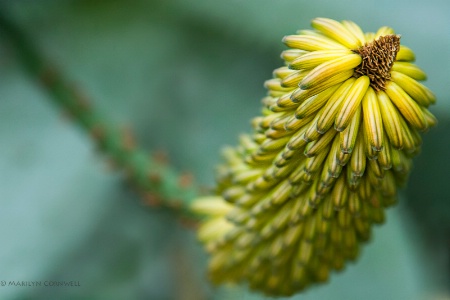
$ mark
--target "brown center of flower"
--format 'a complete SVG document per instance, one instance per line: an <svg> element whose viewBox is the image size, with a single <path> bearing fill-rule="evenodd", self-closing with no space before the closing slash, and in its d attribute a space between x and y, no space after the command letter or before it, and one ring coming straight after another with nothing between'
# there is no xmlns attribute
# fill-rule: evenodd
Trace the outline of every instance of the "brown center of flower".
<svg viewBox="0 0 450 300"><path fill-rule="evenodd" d="M358 78L359 77L365 75L370 78L370 84L376 91L385 90L386 81L391 79L390 71L400 47L400 35L387 35L385 36L381 36L377 39L353 51L362 57L362 63L355 68L354 76Z"/></svg>

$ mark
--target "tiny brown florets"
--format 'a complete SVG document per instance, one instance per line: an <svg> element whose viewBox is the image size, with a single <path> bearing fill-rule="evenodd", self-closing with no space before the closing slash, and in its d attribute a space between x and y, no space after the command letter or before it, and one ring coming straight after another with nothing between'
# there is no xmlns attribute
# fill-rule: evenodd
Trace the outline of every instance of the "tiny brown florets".
<svg viewBox="0 0 450 300"><path fill-rule="evenodd" d="M390 71L400 47L400 35L387 35L385 36L381 36L377 39L353 51L362 56L362 63L355 68L354 76L359 77L365 75L370 78L370 84L376 91L385 90L386 82L391 79Z"/></svg>

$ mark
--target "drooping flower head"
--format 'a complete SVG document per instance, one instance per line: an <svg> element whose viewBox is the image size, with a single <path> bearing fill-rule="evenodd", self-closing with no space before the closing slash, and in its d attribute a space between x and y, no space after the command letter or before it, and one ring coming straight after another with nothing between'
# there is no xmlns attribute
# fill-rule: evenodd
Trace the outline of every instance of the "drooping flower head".
<svg viewBox="0 0 450 300"><path fill-rule="evenodd" d="M286 65L274 71L274 78L265 82L269 94L263 100L262 115L253 119L253 133L241 137L239 147L225 149L225 162L218 171L216 196L206 197L195 202L192 209L209 216L199 229L199 236L212 256L209 267L210 276L213 282L246 282L250 287L270 295L290 295L312 284L327 281L330 271L343 269L347 261L353 260L358 256L360 244L370 238L372 224L383 223L385 208L396 202L397 188L405 184L412 165L412 157L420 152L421 140L420 133L435 125L437 119L426 109L436 101L433 93L419 82L426 79L425 73L412 63L415 58L413 51L400 44L400 38L390 27L382 27L375 33L364 33L354 22L317 18L312 21L313 30L301 30L295 35L286 36L283 41L290 49L281 53Z"/></svg>

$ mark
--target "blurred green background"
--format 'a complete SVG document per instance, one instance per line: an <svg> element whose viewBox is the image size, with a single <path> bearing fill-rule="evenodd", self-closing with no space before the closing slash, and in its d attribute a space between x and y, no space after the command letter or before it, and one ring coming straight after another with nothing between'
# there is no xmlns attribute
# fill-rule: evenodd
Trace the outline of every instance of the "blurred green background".
<svg viewBox="0 0 450 300"><path fill-rule="evenodd" d="M422 154L418 157L408 187L402 192L400 204L389 210L387 223L375 230L374 239L365 248L357 263L349 265L344 273L332 276L328 285L313 288L293 299L450 299L450 76L450 2L446 0L376 1L230 0L226 1L188 0L38 1L0 1L0 10L16 22L32 39L43 53L92 98L95 106L115 124L133 127L140 144L146 149L167 151L173 166L180 170L191 171L201 186L213 186L213 171L223 145L236 144L238 134L250 130L249 120L260 112L260 99L266 94L262 84L282 62L278 55L285 47L280 43L283 36L308 27L311 19L318 16L353 20L366 31L374 31L387 24L402 35L402 43L415 50L418 65L428 73L427 86L437 94L438 104L430 110L439 118L439 125L425 135ZM17 56L5 38L0 35L0 234L0 281L22 281L71 280L80 282L81 287L0 287L0 299L267 299L237 287L214 288L208 284L205 275L206 257L191 230L185 228L167 211L150 209L124 184L121 175L110 170L100 154L95 151L92 141L50 102L45 91L21 69Z"/></svg>

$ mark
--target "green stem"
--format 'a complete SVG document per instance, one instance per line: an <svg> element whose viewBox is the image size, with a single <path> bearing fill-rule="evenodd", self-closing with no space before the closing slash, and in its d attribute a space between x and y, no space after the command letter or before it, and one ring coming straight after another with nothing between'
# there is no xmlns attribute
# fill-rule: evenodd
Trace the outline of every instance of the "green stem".
<svg viewBox="0 0 450 300"><path fill-rule="evenodd" d="M148 204L166 207L182 214L186 217L192 218L196 217L190 212L189 205L198 193L198 189L193 186L188 176L179 174L162 160L151 156L145 151L135 145L129 132L118 129L103 118L73 84L72 84L50 64L46 61L26 35L10 20L6 17L4 12L0 12L0 32L14 49L23 65L30 75L41 83L48 93L51 100L71 116L73 120L93 138L101 151L111 158L114 164L124 171L131 182L145 199Z"/></svg>

